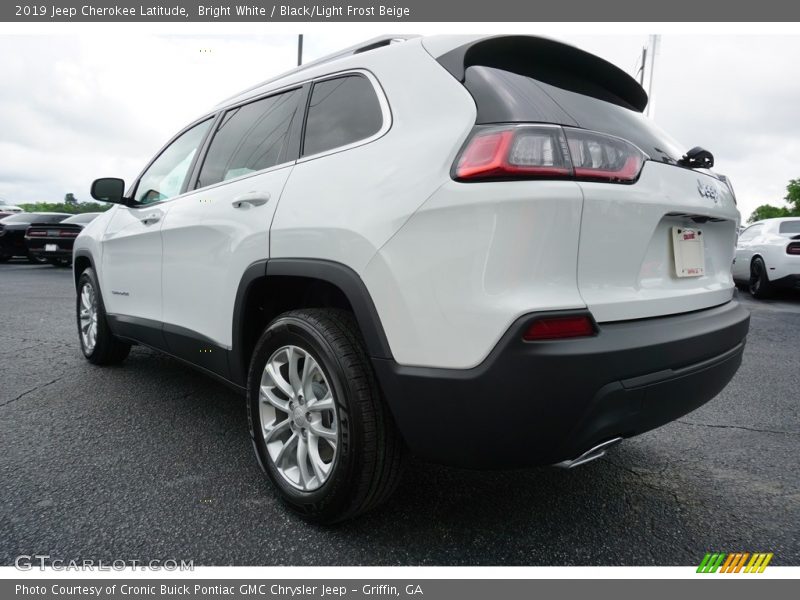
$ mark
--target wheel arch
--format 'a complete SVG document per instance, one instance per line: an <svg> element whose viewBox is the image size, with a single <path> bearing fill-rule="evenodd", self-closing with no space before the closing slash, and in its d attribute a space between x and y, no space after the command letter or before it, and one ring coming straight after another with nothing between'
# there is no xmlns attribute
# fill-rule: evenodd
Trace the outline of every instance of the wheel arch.
<svg viewBox="0 0 800 600"><path fill-rule="evenodd" d="M95 268L93 259L90 253L85 250L76 250L73 256L73 281L77 291L78 281L82 272L87 268L91 267L95 272L95 276L97 276L97 269Z"/></svg>
<svg viewBox="0 0 800 600"><path fill-rule="evenodd" d="M239 283L235 300L232 321L232 343L230 355L230 371L233 382L244 386L253 349L265 326L278 315L290 309L320 307L335 307L350 310L354 315L364 340L368 354L373 358L392 359L392 354L380 318L365 284L355 271L342 263L319 259L301 259L279 258L258 261L250 265L245 271Z"/></svg>

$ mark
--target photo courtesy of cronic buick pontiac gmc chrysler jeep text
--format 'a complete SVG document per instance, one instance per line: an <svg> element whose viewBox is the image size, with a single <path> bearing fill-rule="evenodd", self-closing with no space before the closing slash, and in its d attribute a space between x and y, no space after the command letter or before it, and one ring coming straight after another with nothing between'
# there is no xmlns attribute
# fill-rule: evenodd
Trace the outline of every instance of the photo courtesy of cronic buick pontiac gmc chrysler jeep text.
<svg viewBox="0 0 800 600"><path fill-rule="evenodd" d="M739 216L728 180L712 172L713 156L699 147L687 151L643 116L647 95L629 75L594 55L552 40L522 36L382 38L301 67L233 97L186 127L158 153L126 192L121 179L99 179L92 185L92 197L118 205L89 224L75 240L74 262L79 338L85 358L98 365L122 361L135 343L167 352L247 394L252 439L259 462L287 504L308 517L327 523L352 517L384 501L396 485L407 452L428 460L474 468L509 468L548 464L571 467L601 456L610 445L678 418L718 395L740 366L750 316L734 299L731 272Z"/></svg>

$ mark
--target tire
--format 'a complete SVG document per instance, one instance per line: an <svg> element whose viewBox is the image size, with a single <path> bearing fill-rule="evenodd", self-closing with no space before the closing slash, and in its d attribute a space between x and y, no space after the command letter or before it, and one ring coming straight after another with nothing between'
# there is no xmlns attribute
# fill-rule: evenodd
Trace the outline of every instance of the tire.
<svg viewBox="0 0 800 600"><path fill-rule="evenodd" d="M9 255L0 255L0 263L5 263L9 261L12 257Z"/></svg>
<svg viewBox="0 0 800 600"><path fill-rule="evenodd" d="M748 290L753 297L757 299L762 299L769 298L772 294L773 290L768 278L766 265L761 257L755 257L751 262L751 274L748 286Z"/></svg>
<svg viewBox="0 0 800 600"><path fill-rule="evenodd" d="M248 373L248 413L251 433L259 462L286 504L296 512L313 521L328 524L352 518L381 504L392 494L400 479L405 456L405 447L381 394L355 320L349 312L335 309L305 309L290 311L279 316L264 331L255 348ZM279 385L267 369L268 364L278 373ZM291 383L292 360L298 377Z"/></svg>
<svg viewBox="0 0 800 600"><path fill-rule="evenodd" d="M87 268L81 274L78 281L78 291L76 301L76 318L81 349L86 359L90 362L97 365L107 365L116 364L122 361L128 356L131 346L114 337L108 325L99 286L93 269ZM94 324L93 344L91 328ZM84 297L85 292L88 296Z"/></svg>

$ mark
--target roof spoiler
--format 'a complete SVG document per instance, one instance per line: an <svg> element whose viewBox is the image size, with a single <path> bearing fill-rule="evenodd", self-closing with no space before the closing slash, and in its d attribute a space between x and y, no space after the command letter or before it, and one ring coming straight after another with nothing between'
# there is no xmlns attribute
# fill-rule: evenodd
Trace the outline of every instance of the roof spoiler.
<svg viewBox="0 0 800 600"><path fill-rule="evenodd" d="M561 42L545 38L530 36L495 36L474 41L458 47L438 57L437 61L460 82L464 82L466 68L476 65L496 68L531 77L542 82L642 112L648 103L647 94L635 79L613 64L592 54Z"/></svg>

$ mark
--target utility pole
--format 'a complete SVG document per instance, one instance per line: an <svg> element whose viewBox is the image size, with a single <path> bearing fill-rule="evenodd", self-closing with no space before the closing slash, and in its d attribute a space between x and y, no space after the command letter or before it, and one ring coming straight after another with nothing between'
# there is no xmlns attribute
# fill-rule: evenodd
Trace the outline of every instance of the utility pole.
<svg viewBox="0 0 800 600"><path fill-rule="evenodd" d="M303 34L299 34L298 37L297 63L297 67L302 65L303 43Z"/></svg>
<svg viewBox="0 0 800 600"><path fill-rule="evenodd" d="M649 53L648 84L647 90L649 99L645 114L652 119L655 111L654 104L655 104L654 75L656 60L658 55L660 42L660 35L651 35L649 38Z"/></svg>

